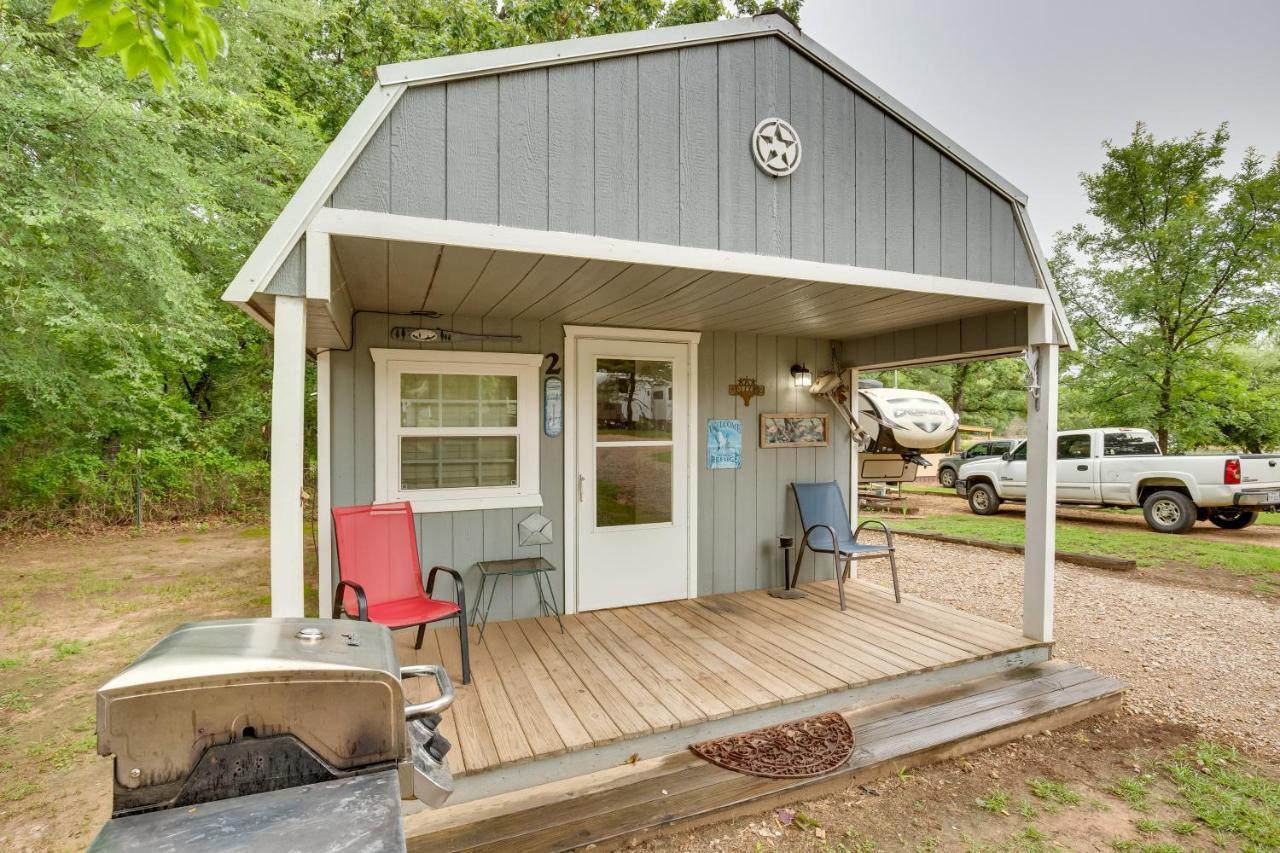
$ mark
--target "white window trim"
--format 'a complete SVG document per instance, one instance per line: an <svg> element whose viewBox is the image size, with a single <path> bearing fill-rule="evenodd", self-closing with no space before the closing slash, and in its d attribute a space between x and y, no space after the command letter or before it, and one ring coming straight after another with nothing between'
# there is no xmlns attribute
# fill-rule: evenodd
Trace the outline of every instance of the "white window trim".
<svg viewBox="0 0 1280 853"><path fill-rule="evenodd" d="M542 506L540 482L539 438L541 429L541 397L538 377L543 356L539 354L467 352L434 350L369 349L374 363L375 481L375 500L379 502L408 500L415 513L427 513ZM474 374L498 372L516 376L517 382L517 451L519 484L514 486L421 490L399 490L399 386L389 380L404 368ZM467 434L484 433L484 429L464 430Z"/></svg>

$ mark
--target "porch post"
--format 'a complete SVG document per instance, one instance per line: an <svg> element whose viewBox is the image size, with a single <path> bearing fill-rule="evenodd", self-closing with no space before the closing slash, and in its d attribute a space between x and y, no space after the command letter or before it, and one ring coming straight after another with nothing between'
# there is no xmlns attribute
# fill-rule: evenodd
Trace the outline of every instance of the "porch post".
<svg viewBox="0 0 1280 853"><path fill-rule="evenodd" d="M332 563L332 526L331 509L332 497L330 476L331 449L330 354L327 349L316 354L316 382L317 386L316 423L317 480L316 485L316 534L318 573L318 616L327 617L333 594Z"/></svg>
<svg viewBox="0 0 1280 853"><path fill-rule="evenodd" d="M849 438L850 446L849 499L849 507L851 527L855 529L859 522L858 490L859 486L859 444L851 433ZM858 400L857 391L860 372L857 368L851 368L847 375L847 386L849 390L850 400L849 404L856 424L858 409ZM855 573L857 560L853 562Z"/></svg>
<svg viewBox="0 0 1280 853"><path fill-rule="evenodd" d="M1056 445L1058 394L1058 346L1053 340L1050 314L1044 307L1034 306L1030 312L1028 352L1036 366L1035 378L1039 385L1038 395L1029 391L1027 413L1027 479L1023 613L1024 635L1040 641L1052 641L1055 551Z"/></svg>
<svg viewBox="0 0 1280 853"><path fill-rule="evenodd" d="M274 356L272 390L270 544L271 548L271 616L276 617L301 617L304 611L303 556L303 486L306 306L305 297L277 295L275 299L274 335Z"/></svg>

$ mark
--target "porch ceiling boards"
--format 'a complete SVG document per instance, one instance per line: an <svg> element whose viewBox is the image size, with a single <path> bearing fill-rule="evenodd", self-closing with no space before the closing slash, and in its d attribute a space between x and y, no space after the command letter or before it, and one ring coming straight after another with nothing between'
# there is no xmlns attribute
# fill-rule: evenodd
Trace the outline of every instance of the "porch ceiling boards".
<svg viewBox="0 0 1280 853"><path fill-rule="evenodd" d="M882 287L860 286L626 262L334 235L335 286L345 286L353 308L393 314L429 311L445 316L539 321L553 320L571 324L728 331L774 335L844 338L988 313L1014 304L994 299L900 291Z"/></svg>
<svg viewBox="0 0 1280 853"><path fill-rule="evenodd" d="M782 601L756 591L564 616L564 634L550 616L490 624L481 645L472 645L473 684L462 687L456 632L446 629L429 632L421 651L412 650L412 631L401 635L402 663L445 663L454 679L458 697L442 723L445 736L455 745L449 759L456 775L466 775L661 732L1029 648L1046 646L1007 626L911 596L896 605L889 591L854 579L847 584L848 611L839 611L832 581L804 585L809 598ZM428 698L411 692L432 688L408 685L414 702Z"/></svg>

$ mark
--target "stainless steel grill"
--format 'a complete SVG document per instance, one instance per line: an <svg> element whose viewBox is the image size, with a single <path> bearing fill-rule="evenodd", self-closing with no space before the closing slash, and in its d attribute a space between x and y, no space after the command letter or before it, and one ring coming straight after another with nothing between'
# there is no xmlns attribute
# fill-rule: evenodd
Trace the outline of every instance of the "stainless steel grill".
<svg viewBox="0 0 1280 853"><path fill-rule="evenodd" d="M306 619L246 619L189 623L176 629L100 689L97 698L98 753L114 756L113 818L96 841L97 849L163 849L153 831L160 826L172 838L179 808L218 803L218 808L187 808L191 821L216 812L224 825L238 798L255 811L255 824L268 832L286 830L296 842L297 798L349 797L357 790L362 796L420 798L429 805L440 806L453 790L446 757L450 745L438 734L439 714L452 702L453 690L444 669L433 665L400 668L390 630L372 623ZM405 705L403 679L424 676L436 678L441 696L425 704ZM291 802L292 818L271 829L271 798ZM351 817L346 815L340 833L350 833ZM377 776L378 783L358 778Z"/></svg>

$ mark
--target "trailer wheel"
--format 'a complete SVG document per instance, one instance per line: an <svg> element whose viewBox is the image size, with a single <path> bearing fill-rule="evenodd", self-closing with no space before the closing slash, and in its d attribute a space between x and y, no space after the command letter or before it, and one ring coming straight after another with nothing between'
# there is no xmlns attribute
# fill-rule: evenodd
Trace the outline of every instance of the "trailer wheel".
<svg viewBox="0 0 1280 853"><path fill-rule="evenodd" d="M979 515L993 515L998 513L1001 501L995 490L989 483L979 482L970 487L968 501L971 511Z"/></svg>
<svg viewBox="0 0 1280 853"><path fill-rule="evenodd" d="M957 478L956 471L949 467L944 467L939 470L938 476L939 483L942 487L950 489L955 487Z"/></svg>
<svg viewBox="0 0 1280 853"><path fill-rule="evenodd" d="M1211 510L1208 519L1211 523L1223 529L1234 530L1244 529L1255 523L1259 514L1255 511L1243 510L1236 508L1221 508Z"/></svg>
<svg viewBox="0 0 1280 853"><path fill-rule="evenodd" d="M1168 490L1160 490L1149 495L1143 504L1144 517L1149 527L1156 532L1172 534L1183 534L1191 529L1197 519L1197 508L1188 496L1180 492Z"/></svg>

